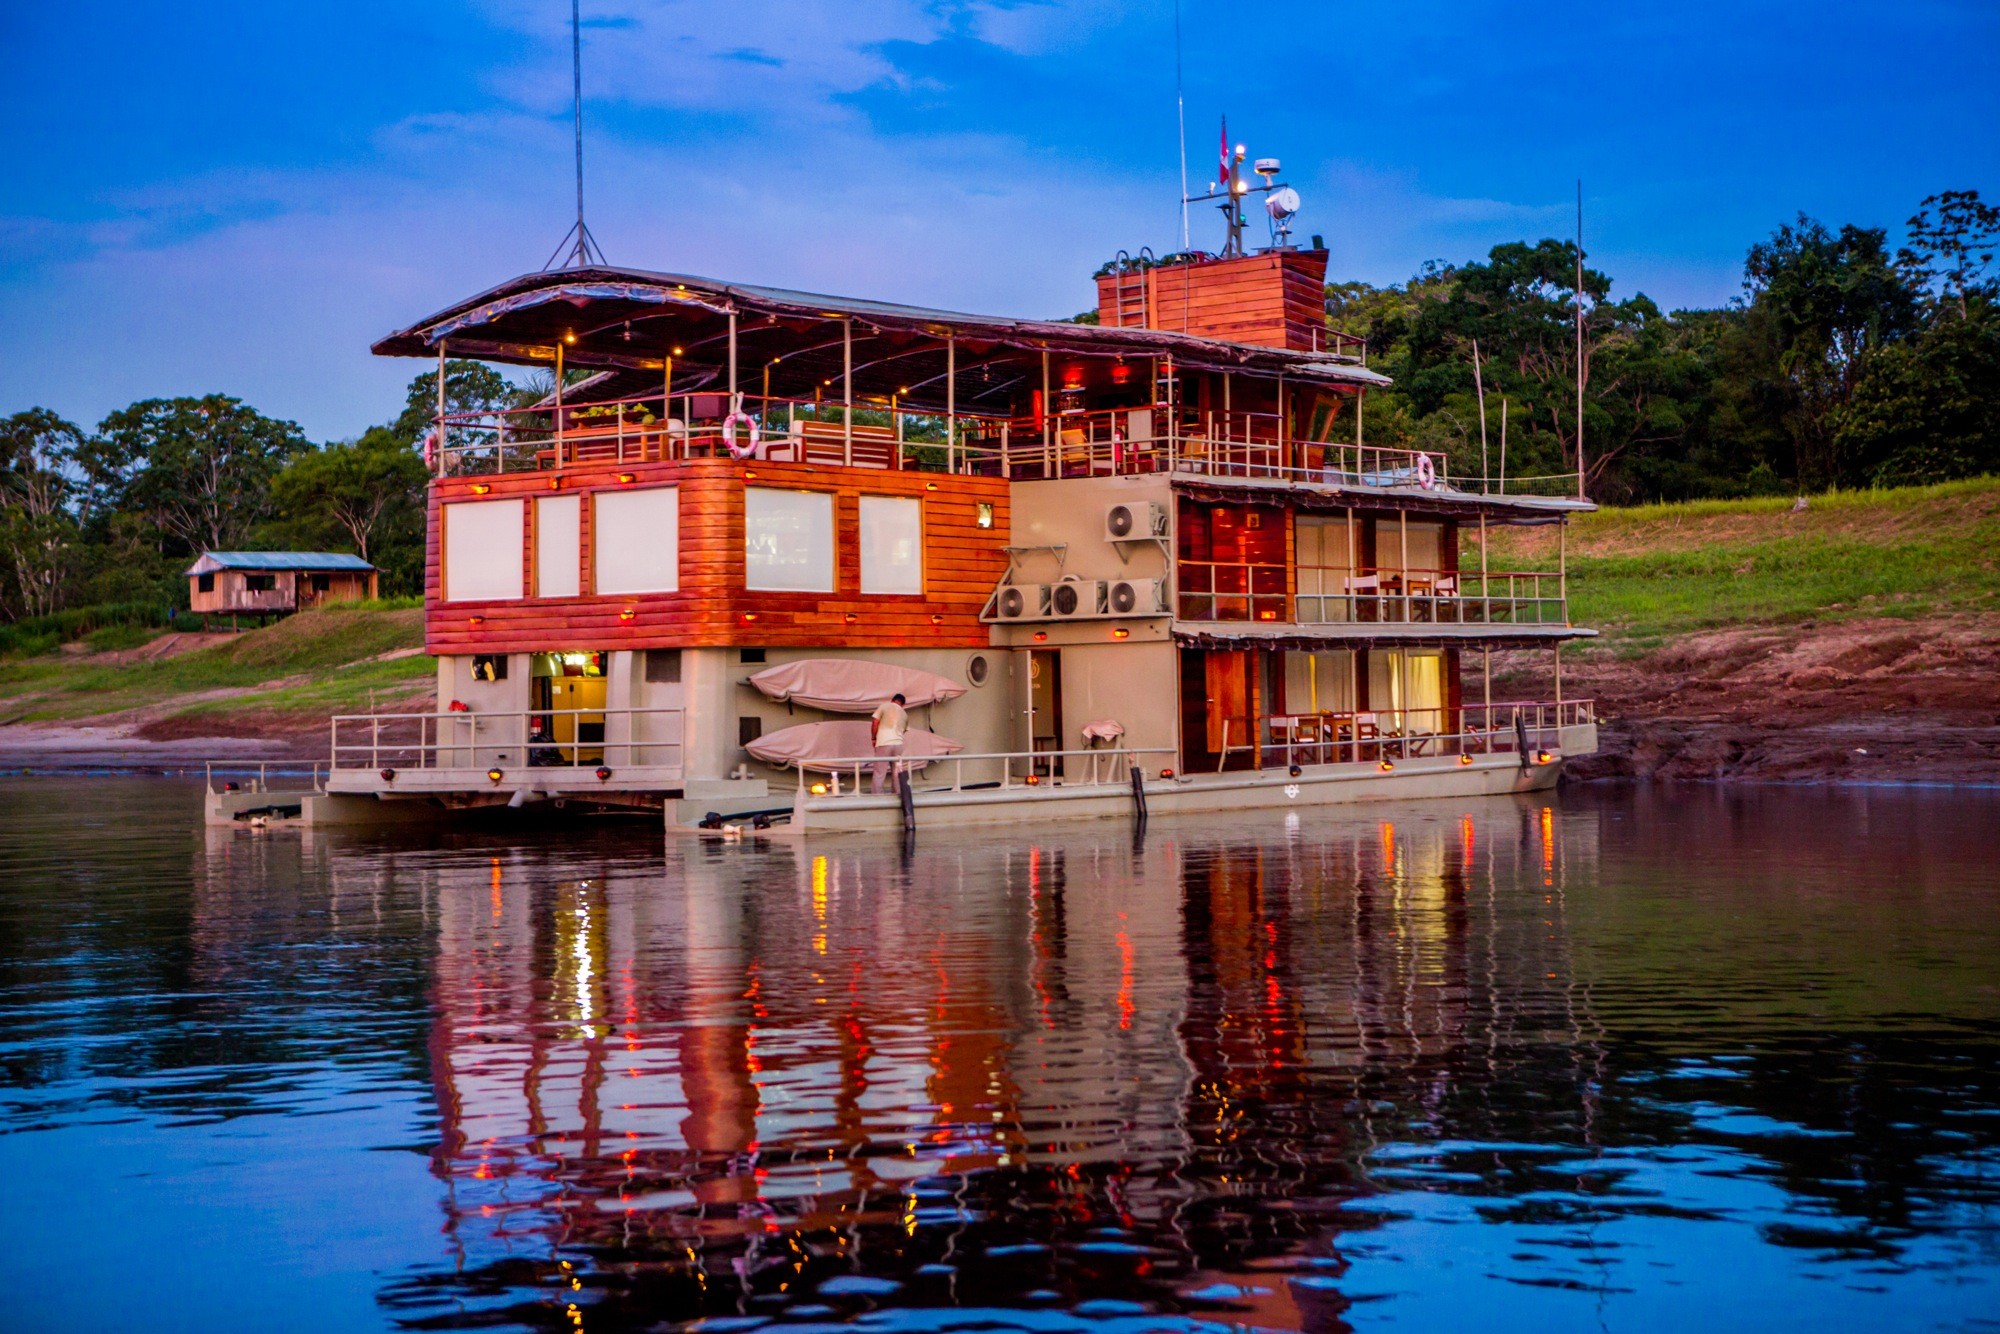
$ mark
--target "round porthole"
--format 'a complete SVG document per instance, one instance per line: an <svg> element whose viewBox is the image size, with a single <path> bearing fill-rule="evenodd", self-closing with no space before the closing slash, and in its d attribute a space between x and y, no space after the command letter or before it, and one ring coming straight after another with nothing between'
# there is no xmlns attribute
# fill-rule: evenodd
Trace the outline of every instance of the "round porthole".
<svg viewBox="0 0 2000 1334"><path fill-rule="evenodd" d="M984 654L974 654L969 659L966 666L967 679L975 687L983 687L990 677L990 662Z"/></svg>

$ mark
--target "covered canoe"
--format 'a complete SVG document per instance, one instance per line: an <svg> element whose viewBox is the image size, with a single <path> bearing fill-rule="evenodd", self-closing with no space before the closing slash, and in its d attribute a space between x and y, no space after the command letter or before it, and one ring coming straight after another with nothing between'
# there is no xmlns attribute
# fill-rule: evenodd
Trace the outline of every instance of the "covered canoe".
<svg viewBox="0 0 2000 1334"><path fill-rule="evenodd" d="M755 758L774 765L829 772L835 769L851 771L857 758L865 759L872 754L868 720L848 719L806 724L783 729L750 742L745 748ZM921 728L907 727L902 761L907 768L916 769L938 757L963 751L963 744Z"/></svg>
<svg viewBox="0 0 2000 1334"><path fill-rule="evenodd" d="M749 677L750 684L768 697L779 702L794 702L827 712L868 714L895 694L904 694L906 707L912 709L953 699L965 692L965 687L943 676L918 669L858 659L813 658L770 666Z"/></svg>

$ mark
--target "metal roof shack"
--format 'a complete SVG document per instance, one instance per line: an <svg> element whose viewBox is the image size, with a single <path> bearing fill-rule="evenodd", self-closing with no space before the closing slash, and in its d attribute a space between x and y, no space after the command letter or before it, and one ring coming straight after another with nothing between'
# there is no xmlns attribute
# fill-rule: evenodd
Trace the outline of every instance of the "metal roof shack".
<svg viewBox="0 0 2000 1334"><path fill-rule="evenodd" d="M325 552L205 552L185 573L192 576L225 570L322 572L329 571L372 572L376 567L354 554Z"/></svg>

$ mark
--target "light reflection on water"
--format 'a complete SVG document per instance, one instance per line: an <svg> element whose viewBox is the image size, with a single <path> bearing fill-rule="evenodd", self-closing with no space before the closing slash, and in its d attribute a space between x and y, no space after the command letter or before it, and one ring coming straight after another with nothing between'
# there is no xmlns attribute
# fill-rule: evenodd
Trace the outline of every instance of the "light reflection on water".
<svg viewBox="0 0 2000 1334"><path fill-rule="evenodd" d="M33 1328L378 1327L638 1328L702 1319L706 1330L1013 1328L1121 1333L1205 1325L1327 1330L1416 1323L1627 1328L1794 1326L1981 1327L2000 1274L2000 994L1991 795L1700 790L1612 792L1181 823L920 838L913 855L877 842L696 845L635 827L390 839L198 830L192 790L153 780L0 782L0 1169L13 1239L0 1268Z"/></svg>

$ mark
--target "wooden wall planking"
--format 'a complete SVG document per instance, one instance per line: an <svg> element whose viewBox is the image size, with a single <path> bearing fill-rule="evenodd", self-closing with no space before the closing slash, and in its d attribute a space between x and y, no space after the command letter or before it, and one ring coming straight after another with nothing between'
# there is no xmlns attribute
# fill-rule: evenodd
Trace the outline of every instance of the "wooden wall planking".
<svg viewBox="0 0 2000 1334"><path fill-rule="evenodd" d="M582 649L722 646L917 647L984 647L990 636L978 614L1006 566L1009 488L1005 480L933 473L721 460L695 460L439 480L432 484L426 552L426 644L432 654ZM440 519L443 503L642 488L665 485L680 487L679 588L678 592L442 603ZM835 495L837 577L833 593L784 593L744 588L744 487L748 485L826 492ZM924 502L925 592L918 595L864 595L859 592L858 510L863 494L918 499ZM591 561L593 505L584 503L581 534L584 588L595 586ZM533 504L521 540L532 590ZM995 507L992 528L978 528L975 509L982 501Z"/></svg>

